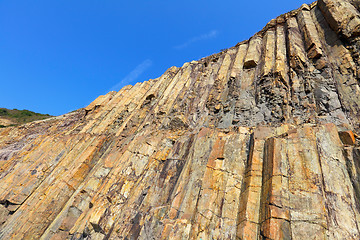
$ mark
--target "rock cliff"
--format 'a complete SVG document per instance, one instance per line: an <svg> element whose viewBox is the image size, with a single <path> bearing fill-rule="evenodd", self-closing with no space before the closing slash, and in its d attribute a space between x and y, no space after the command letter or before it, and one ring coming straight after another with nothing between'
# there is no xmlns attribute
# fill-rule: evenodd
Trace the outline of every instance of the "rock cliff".
<svg viewBox="0 0 360 240"><path fill-rule="evenodd" d="M99 97L86 108L58 117L0 130L0 239L231 239L360 239L360 149L358 133L360 129L360 0L320 0L271 20L264 29L251 38L217 54L168 69L161 77L121 89Z"/></svg>

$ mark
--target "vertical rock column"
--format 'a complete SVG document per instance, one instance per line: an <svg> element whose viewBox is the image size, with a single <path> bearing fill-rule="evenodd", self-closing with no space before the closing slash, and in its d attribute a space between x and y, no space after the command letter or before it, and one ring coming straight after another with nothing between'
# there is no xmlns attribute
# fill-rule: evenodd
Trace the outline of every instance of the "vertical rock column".
<svg viewBox="0 0 360 240"><path fill-rule="evenodd" d="M333 239L359 239L360 237L358 222L360 222L359 213L356 207L356 203L353 186L352 186L343 153L343 146L340 140L336 126L333 124L327 124L320 127L316 135L319 158L323 177L323 181L326 204L328 228L327 235Z"/></svg>
<svg viewBox="0 0 360 240"><path fill-rule="evenodd" d="M262 183L263 181L261 204L261 236L267 239L291 239L290 213L289 204L289 194L288 190L289 186L288 163L286 141L280 138L268 138L265 143L263 176Z"/></svg>
<svg viewBox="0 0 360 240"><path fill-rule="evenodd" d="M256 138L253 133L249 145L250 145L248 153L247 164L246 169L244 175L244 180L240 197L239 214L237 228L237 237L241 239L257 239L260 232L260 205L262 182L263 160L263 152L264 144L265 140Z"/></svg>
<svg viewBox="0 0 360 240"><path fill-rule="evenodd" d="M326 216L326 205L324 197L324 191L323 187L321 166L318 157L318 150L316 144L316 136L315 138L316 128L312 125L308 124L300 128L289 130L287 138L287 151L289 162L289 194L291 221L291 227L292 239L296 240L311 239L326 239L326 231L328 227Z"/></svg>
<svg viewBox="0 0 360 240"><path fill-rule="evenodd" d="M290 84L291 91L290 89L291 99L290 103L292 110L292 118L295 124L299 124L305 122L315 122L316 108L315 101L310 80L309 75L307 68L309 65L302 34L299 28L298 22L296 17L289 17L286 22L287 30L287 41L289 60L289 75L291 80Z"/></svg>

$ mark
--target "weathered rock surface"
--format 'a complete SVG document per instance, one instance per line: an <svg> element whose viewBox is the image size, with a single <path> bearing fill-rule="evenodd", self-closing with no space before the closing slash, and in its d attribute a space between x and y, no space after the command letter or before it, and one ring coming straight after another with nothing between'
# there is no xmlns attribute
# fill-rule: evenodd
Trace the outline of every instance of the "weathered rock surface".
<svg viewBox="0 0 360 240"><path fill-rule="evenodd" d="M9 119L4 118L0 117L0 125L5 126L9 126L15 124L15 122Z"/></svg>
<svg viewBox="0 0 360 240"><path fill-rule="evenodd" d="M360 146L358 133L360 129L360 25L359 0L320 0L272 20L265 28L250 39L220 53L167 70L160 78L130 86L98 98L86 108L60 117L0 130L0 239L231 239L360 239Z"/></svg>

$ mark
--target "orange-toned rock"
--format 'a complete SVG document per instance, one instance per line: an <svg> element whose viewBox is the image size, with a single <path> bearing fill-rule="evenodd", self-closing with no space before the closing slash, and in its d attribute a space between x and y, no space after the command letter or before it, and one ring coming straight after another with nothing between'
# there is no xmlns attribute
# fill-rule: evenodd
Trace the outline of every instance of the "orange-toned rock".
<svg viewBox="0 0 360 240"><path fill-rule="evenodd" d="M355 145L356 142L354 134L352 131L340 131L339 134L340 138L344 145Z"/></svg>
<svg viewBox="0 0 360 240"><path fill-rule="evenodd" d="M360 239L360 147L355 137L360 128L360 87L358 79L360 40L358 32L359 4L354 0L321 0L276 18L249 40L214 55L176 67L171 67L160 77L101 96L87 107L65 115L19 126L0 129L0 239L254 239Z"/></svg>

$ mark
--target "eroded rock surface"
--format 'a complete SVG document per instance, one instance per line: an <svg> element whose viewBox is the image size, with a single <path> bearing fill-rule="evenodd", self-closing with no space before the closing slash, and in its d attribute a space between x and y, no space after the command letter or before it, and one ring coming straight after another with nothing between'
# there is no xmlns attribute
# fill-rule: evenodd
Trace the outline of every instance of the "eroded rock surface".
<svg viewBox="0 0 360 240"><path fill-rule="evenodd" d="M359 0L320 0L272 20L265 28L250 39L220 53L167 70L161 77L121 89L98 98L87 107L63 116L0 130L0 239L227 239L360 239L360 147L358 134L360 129L360 25Z"/></svg>

